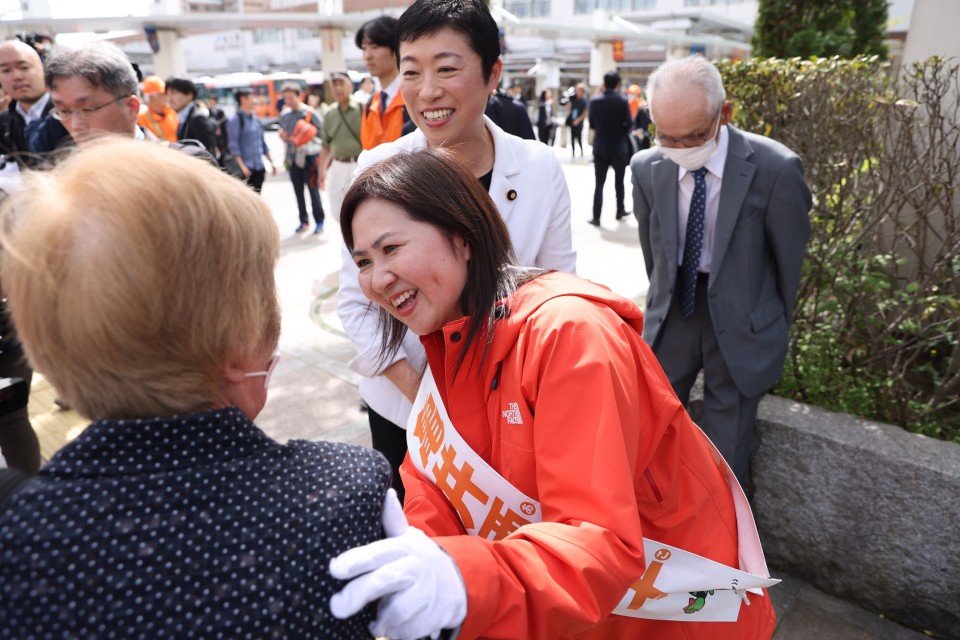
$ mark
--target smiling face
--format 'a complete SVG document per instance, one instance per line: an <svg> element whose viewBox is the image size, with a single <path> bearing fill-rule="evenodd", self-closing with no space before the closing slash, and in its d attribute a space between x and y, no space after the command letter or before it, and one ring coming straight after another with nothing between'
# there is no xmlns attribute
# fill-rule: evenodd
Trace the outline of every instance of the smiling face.
<svg viewBox="0 0 960 640"><path fill-rule="evenodd" d="M463 316L459 301L467 280L467 265L470 258L470 249L460 236L449 237L431 224L415 221L400 205L380 199L370 199L362 202L357 208L352 221L354 246L352 256L359 269L359 284L364 295L373 302L380 305L417 335L426 335Z"/></svg>
<svg viewBox="0 0 960 640"><path fill-rule="evenodd" d="M474 144L486 138L483 116L489 97L499 83L502 64L498 59L492 69L489 79L484 80L481 57L470 46L467 37L455 30L446 28L435 34L400 43L400 57L401 91L410 116L426 137L430 147Z"/></svg>

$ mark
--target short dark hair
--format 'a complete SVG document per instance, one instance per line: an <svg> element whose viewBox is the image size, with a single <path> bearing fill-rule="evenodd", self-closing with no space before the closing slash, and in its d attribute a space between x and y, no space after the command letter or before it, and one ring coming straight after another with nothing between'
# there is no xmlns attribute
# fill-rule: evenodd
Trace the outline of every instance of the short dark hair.
<svg viewBox="0 0 960 640"><path fill-rule="evenodd" d="M168 92L172 89L180 93L190 95L195 99L198 94L197 88L195 84L192 80L183 77L173 76L165 80L166 90Z"/></svg>
<svg viewBox="0 0 960 640"><path fill-rule="evenodd" d="M342 203L340 224L344 242L351 252L354 247L353 218L360 204L371 199L389 201L402 208L412 220L429 224L448 237L460 236L470 249L470 259L467 264L467 282L460 296L462 313L472 318L455 368L457 372L473 340L485 334L489 344L497 314L498 301L507 297L517 287L519 282L539 273L518 268L508 229L487 191L467 167L457 152L446 148L425 148L412 152L395 154L371 166L356 177ZM380 314L381 340L381 358L385 361L401 347L406 327L381 308Z"/></svg>
<svg viewBox="0 0 960 640"><path fill-rule="evenodd" d="M234 95L235 99L239 102L241 98L253 95L253 89L249 87L243 87L235 90Z"/></svg>
<svg viewBox="0 0 960 640"><path fill-rule="evenodd" d="M621 77L617 71L610 71L605 74L603 79L605 88L608 89L614 89L621 84Z"/></svg>
<svg viewBox="0 0 960 640"><path fill-rule="evenodd" d="M435 35L445 28L449 28L464 35L472 50L480 56L485 80L489 80L493 67L501 53L499 29L488 8L482 0L416 0L401 16L398 22L397 39L398 43L414 41L425 36Z"/></svg>
<svg viewBox="0 0 960 640"><path fill-rule="evenodd" d="M389 47L392 52L397 56L398 50L397 29L398 21L396 17L384 15L368 21L362 25L355 35L355 45L361 49L364 39L376 45Z"/></svg>

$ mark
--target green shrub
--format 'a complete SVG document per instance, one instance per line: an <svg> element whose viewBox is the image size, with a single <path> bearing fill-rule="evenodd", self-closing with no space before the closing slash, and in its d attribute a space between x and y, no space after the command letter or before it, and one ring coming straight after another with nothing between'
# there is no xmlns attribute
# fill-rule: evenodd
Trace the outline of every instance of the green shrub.
<svg viewBox="0 0 960 640"><path fill-rule="evenodd" d="M892 78L887 64L872 56L853 59L759 59L720 63L729 97L735 104L735 126L779 140L801 155L814 197L811 238L800 288L786 367L775 393L821 406L895 424L927 435L960 442L960 175L960 85L957 62L936 58L910 66Z"/></svg>

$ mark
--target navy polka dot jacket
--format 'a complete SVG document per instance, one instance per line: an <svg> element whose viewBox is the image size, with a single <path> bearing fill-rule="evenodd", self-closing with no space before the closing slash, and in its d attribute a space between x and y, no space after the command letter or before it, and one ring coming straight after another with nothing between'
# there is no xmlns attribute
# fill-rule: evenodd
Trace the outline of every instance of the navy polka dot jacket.
<svg viewBox="0 0 960 640"><path fill-rule="evenodd" d="M97 421L56 455L35 480L15 496L0 519L0 637L33 638L370 638L371 607L346 622L331 617L328 598L343 585L328 574L329 559L343 550L381 538L380 510L391 478L387 461L374 450L334 443L293 441L284 446L273 441L234 407L161 419Z"/></svg>

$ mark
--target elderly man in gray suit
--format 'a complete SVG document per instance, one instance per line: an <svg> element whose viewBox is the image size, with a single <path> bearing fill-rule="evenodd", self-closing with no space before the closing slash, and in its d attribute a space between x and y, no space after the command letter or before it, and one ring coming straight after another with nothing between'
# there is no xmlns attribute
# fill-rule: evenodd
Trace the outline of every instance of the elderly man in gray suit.
<svg viewBox="0 0 960 640"><path fill-rule="evenodd" d="M801 159L780 143L728 126L732 113L719 72L706 58L696 56L663 64L650 78L646 90L658 146L637 153L631 161L634 213L638 221L641 245L650 282L643 337L652 347L681 401L687 403L692 385L701 369L704 375L703 428L730 465L742 485L747 488L753 431L760 396L778 380L785 360L789 328L810 229L811 194L803 178Z"/></svg>

